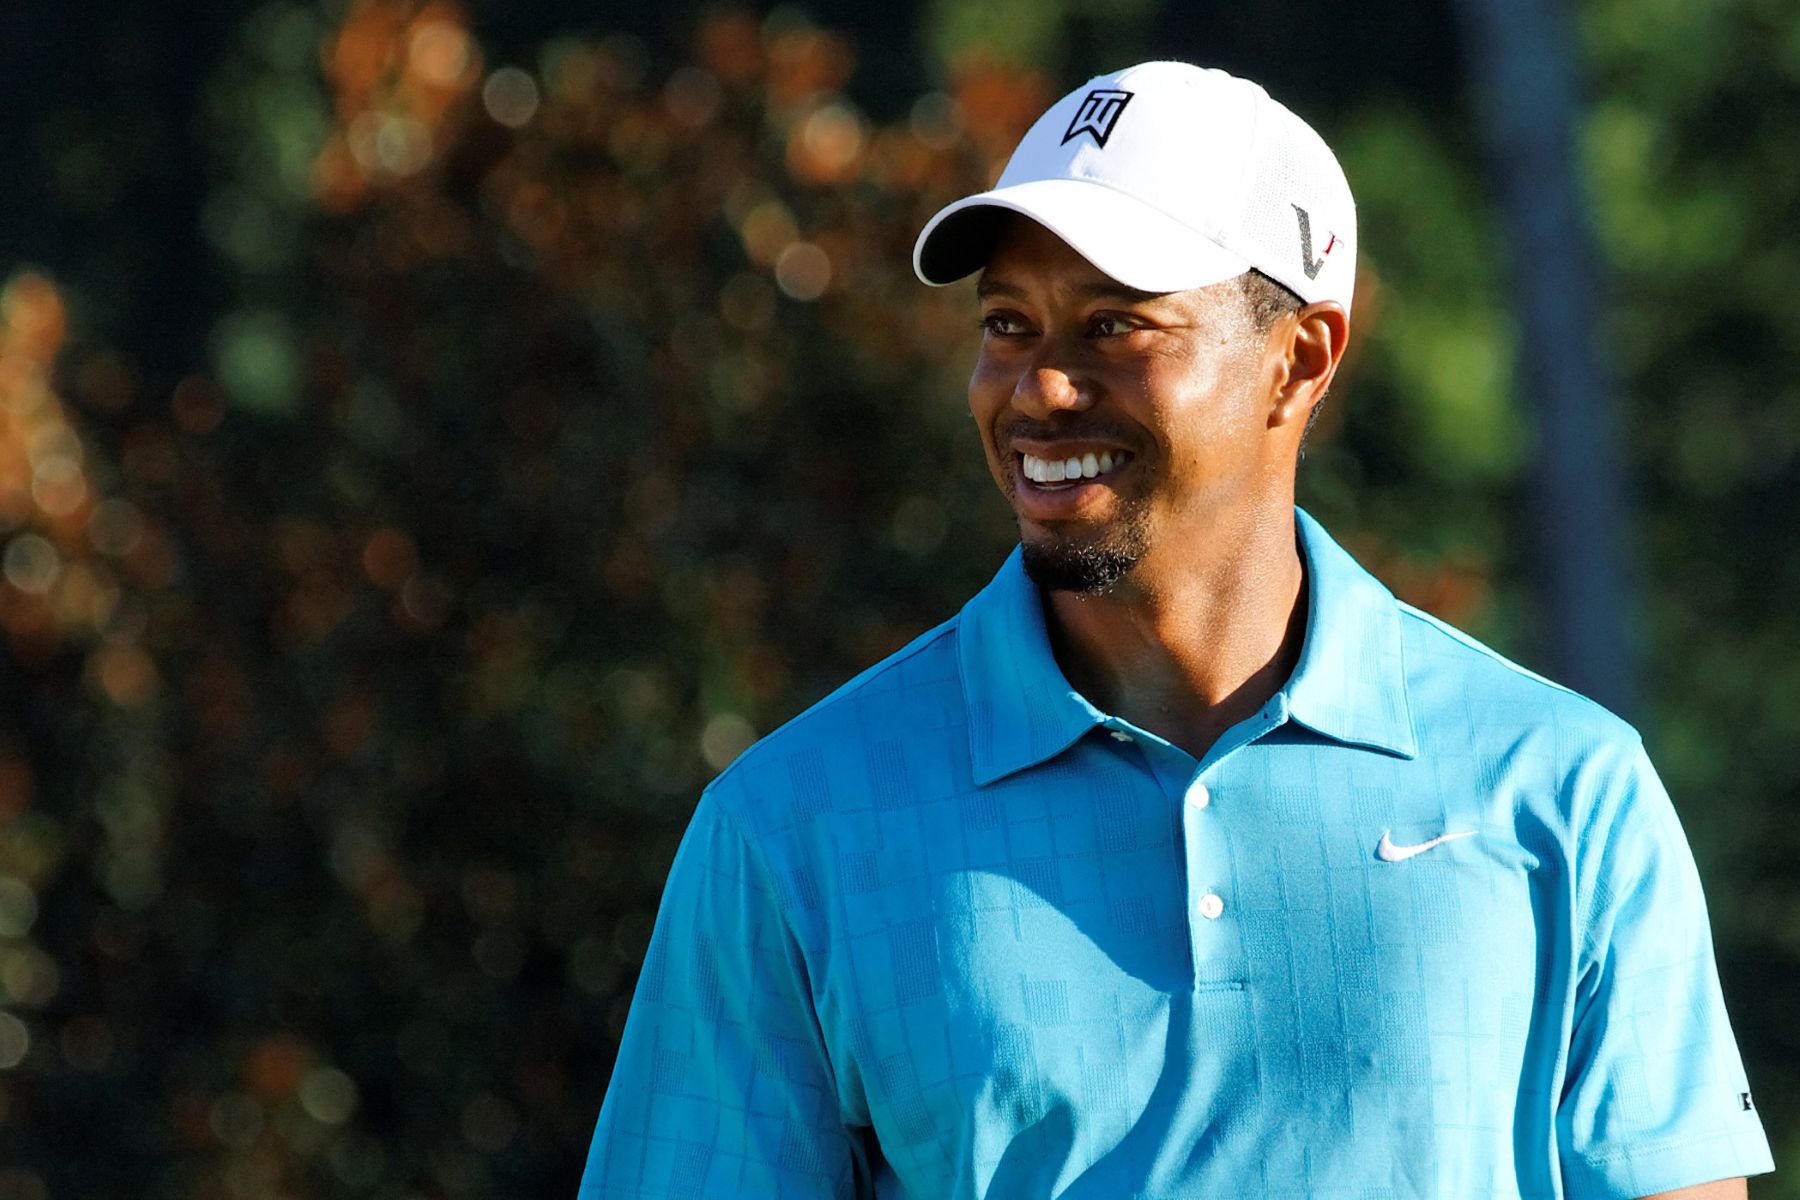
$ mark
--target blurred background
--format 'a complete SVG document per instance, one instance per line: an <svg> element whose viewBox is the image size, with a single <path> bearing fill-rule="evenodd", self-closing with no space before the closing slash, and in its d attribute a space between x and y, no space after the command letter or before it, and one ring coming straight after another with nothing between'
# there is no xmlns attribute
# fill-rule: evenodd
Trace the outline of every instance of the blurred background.
<svg viewBox="0 0 1800 1200"><path fill-rule="evenodd" d="M1268 1L944 0L784 7L340 0L7 1L0 9L0 989L0 1199L573 1196L669 858L702 785L749 742L962 604L1012 542L962 407L976 324L970 291L919 287L908 269L912 236L939 204L987 183L1040 108L1089 75L1146 57L1184 57L1253 76L1326 134L1346 166L1362 216L1356 342L1301 471L1304 502L1398 594L1619 708L1643 729L1701 859L1733 1018L1784 1175L1754 1187L1758 1198L1800 1197L1800 680L1799 329L1788 294L1800 272L1800 27L1787 0Z"/></svg>

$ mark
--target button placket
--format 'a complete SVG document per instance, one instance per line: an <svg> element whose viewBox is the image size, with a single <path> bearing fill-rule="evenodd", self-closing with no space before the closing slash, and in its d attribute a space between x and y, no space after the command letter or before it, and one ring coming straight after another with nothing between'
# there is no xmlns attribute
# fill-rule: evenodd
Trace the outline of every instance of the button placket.
<svg viewBox="0 0 1800 1200"><path fill-rule="evenodd" d="M1225 965L1236 960L1233 952L1234 936L1218 923L1226 910L1225 898L1216 890L1224 881L1228 857L1221 815L1216 811L1214 790L1196 776L1188 783L1183 798L1183 826L1186 851L1189 943L1196 982L1218 978Z"/></svg>
<svg viewBox="0 0 1800 1200"><path fill-rule="evenodd" d="M1209 890L1197 903L1197 911L1208 920L1216 920L1222 915L1225 906L1222 897ZM1197 811L1203 811L1209 808L1212 802L1211 790L1203 783L1197 782L1190 787L1187 798L1190 805Z"/></svg>

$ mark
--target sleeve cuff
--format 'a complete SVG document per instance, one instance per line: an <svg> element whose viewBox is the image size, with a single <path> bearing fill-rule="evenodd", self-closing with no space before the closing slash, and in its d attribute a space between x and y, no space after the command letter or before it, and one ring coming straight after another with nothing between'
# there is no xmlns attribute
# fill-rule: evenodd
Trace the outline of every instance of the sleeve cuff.
<svg viewBox="0 0 1800 1200"><path fill-rule="evenodd" d="M1721 1131L1713 1135L1622 1151L1600 1157L1564 1156L1562 1167L1567 1200L1633 1200L1663 1192L1720 1180L1764 1174L1775 1170L1767 1142L1759 1127L1735 1132Z"/></svg>

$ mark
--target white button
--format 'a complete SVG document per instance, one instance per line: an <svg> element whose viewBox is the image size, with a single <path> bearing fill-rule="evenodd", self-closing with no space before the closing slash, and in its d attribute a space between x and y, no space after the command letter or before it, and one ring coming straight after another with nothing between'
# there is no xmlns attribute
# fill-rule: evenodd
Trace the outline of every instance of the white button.
<svg viewBox="0 0 1800 1200"><path fill-rule="evenodd" d="M1210 792L1204 784L1195 784L1190 790L1188 797L1190 803L1197 809L1206 809L1210 803Z"/></svg>
<svg viewBox="0 0 1800 1200"><path fill-rule="evenodd" d="M1221 916L1224 910L1224 903L1221 897L1215 894L1209 893L1201 898L1198 905L1201 915L1209 919L1216 919Z"/></svg>
<svg viewBox="0 0 1800 1200"><path fill-rule="evenodd" d="M1124 743L1134 741L1131 735L1121 730L1110 730L1110 736L1115 740Z"/></svg>

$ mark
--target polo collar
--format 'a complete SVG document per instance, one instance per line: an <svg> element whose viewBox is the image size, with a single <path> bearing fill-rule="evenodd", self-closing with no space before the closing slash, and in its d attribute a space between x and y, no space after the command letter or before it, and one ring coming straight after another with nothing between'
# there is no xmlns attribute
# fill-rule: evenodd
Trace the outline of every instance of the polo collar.
<svg viewBox="0 0 1800 1200"><path fill-rule="evenodd" d="M1307 568L1309 609L1300 660L1284 689L1290 718L1321 734L1343 742L1385 750L1406 758L1416 757L1417 749L1407 692L1399 603L1391 592L1336 543L1311 515L1296 507L1296 522Z"/></svg>
<svg viewBox="0 0 1800 1200"><path fill-rule="evenodd" d="M1398 603L1388 590L1351 558L1308 513L1296 508L1296 524L1307 570L1309 608L1300 661L1281 694L1291 720L1332 739L1413 757L1417 750L1406 693ZM983 785L1061 754L1094 727L1113 722L1070 685L1052 655L1039 592L1024 571L1021 550L1015 547L991 582L968 602L959 617L957 642L961 682L968 711L972 773L975 784Z"/></svg>
<svg viewBox="0 0 1800 1200"><path fill-rule="evenodd" d="M972 772L975 784L984 785L1059 754L1107 718L1068 683L1052 654L1039 592L1024 571L1021 549L1016 546L992 581L968 602L959 618L957 642L961 680L968 711Z"/></svg>

